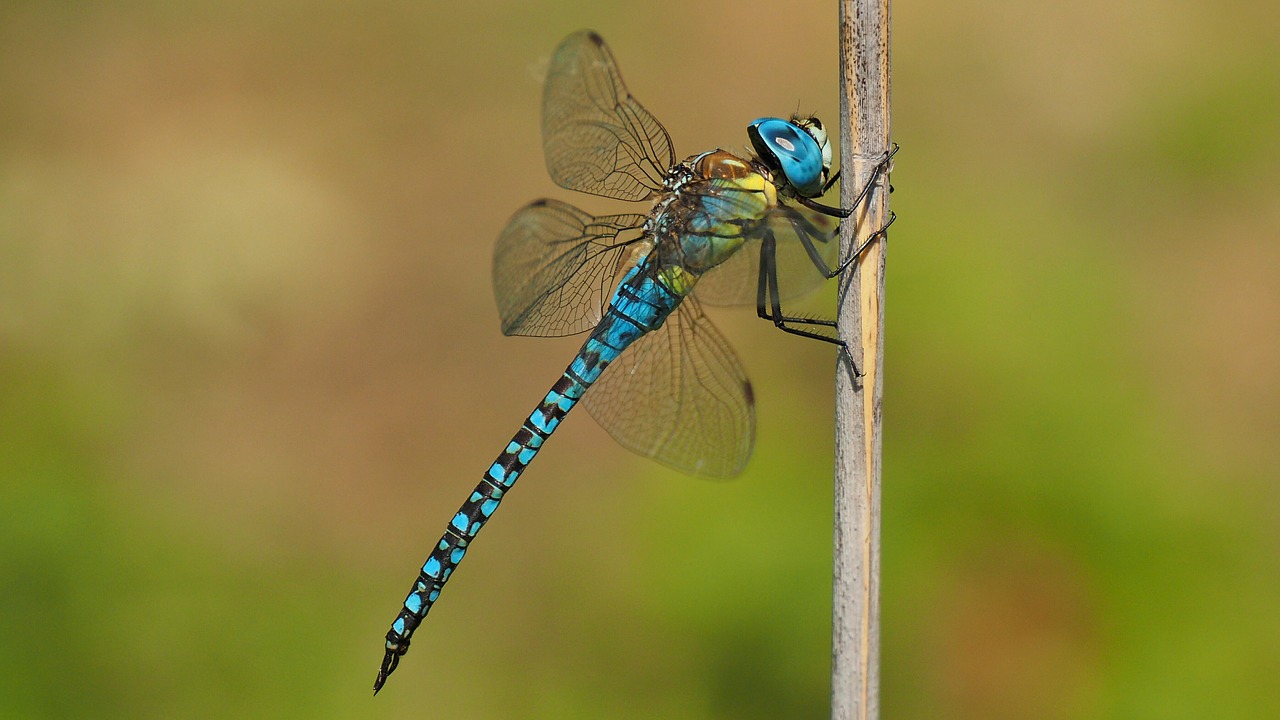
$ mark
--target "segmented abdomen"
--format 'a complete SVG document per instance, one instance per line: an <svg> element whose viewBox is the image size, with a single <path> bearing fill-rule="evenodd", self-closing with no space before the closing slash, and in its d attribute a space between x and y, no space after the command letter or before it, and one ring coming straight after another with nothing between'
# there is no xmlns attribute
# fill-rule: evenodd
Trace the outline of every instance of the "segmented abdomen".
<svg viewBox="0 0 1280 720"><path fill-rule="evenodd" d="M683 297L669 289L649 271L649 261L638 264L623 278L603 317L572 362L515 434L447 526L444 533L427 559L386 637L385 656L373 689L377 692L408 649L413 632L425 617L472 541L497 508L501 501L562 420L605 369L625 348L645 333L657 329Z"/></svg>

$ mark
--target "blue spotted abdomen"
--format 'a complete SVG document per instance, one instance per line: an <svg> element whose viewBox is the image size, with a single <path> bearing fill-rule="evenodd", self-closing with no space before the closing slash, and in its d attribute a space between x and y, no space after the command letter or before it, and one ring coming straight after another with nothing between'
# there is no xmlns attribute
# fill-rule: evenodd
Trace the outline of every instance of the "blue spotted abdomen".
<svg viewBox="0 0 1280 720"><path fill-rule="evenodd" d="M464 556L471 542L558 425L605 369L624 349L644 334L660 326L682 297L656 278L645 260L632 269L619 285L603 317L573 361L512 438L447 526L444 533L427 559L386 637L385 655L374 689L379 689L408 649L413 632L425 617L452 573Z"/></svg>

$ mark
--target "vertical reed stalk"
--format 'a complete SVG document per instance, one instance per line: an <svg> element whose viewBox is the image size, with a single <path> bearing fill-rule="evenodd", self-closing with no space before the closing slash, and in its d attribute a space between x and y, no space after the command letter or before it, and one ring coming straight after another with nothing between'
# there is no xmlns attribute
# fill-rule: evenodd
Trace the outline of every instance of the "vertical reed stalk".
<svg viewBox="0 0 1280 720"><path fill-rule="evenodd" d="M857 378L843 362L836 378L836 428L832 720L876 720L879 715L879 601L881 489L881 407L883 356L885 241L879 240L868 247L858 264L840 278L838 332L864 376ZM890 0L839 0L841 79L841 131L842 205L848 208L890 146L890 86L889 79ZM882 176L857 213L842 225L841 242L845 257L886 223L889 217L887 180Z"/></svg>

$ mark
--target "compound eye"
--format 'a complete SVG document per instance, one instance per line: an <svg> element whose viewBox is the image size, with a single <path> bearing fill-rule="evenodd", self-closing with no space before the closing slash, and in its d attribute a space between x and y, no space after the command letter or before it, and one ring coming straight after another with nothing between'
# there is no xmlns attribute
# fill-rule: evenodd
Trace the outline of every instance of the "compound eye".
<svg viewBox="0 0 1280 720"><path fill-rule="evenodd" d="M812 136L793 123L779 118L761 118L748 125L748 134L757 153L773 170L781 172L784 179L801 197L817 197L821 192L824 167L822 150Z"/></svg>

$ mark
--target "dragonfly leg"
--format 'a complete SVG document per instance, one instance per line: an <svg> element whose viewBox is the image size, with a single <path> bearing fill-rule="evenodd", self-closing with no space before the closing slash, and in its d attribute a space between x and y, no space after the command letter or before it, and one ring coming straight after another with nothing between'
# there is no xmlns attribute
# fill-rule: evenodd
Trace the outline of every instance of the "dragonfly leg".
<svg viewBox="0 0 1280 720"><path fill-rule="evenodd" d="M844 347L845 343L837 338L810 328L825 327L834 330L837 321L829 319L787 315L782 310L778 283L775 239L770 232L762 241L757 296L757 315L763 319L771 321L778 329L791 334L814 339ZM792 327L792 325L810 326L808 328ZM822 263L819 257L815 262ZM810 247L806 239L806 248Z"/></svg>
<svg viewBox="0 0 1280 720"><path fill-rule="evenodd" d="M833 273L828 275L828 279L832 278L842 273L851 266L855 264L872 243L881 238L887 238L887 233L888 229L896 220L896 214L890 211L890 218L883 226L861 243L847 259L843 260Z"/></svg>
<svg viewBox="0 0 1280 720"><path fill-rule="evenodd" d="M776 327L784 332L833 344L839 348L839 360L852 374L855 381L863 375L853 358L846 342L836 337L800 327L793 327L787 323L828 328L833 332L836 326L836 320L790 316L783 314L777 285L776 268L776 260L773 253L773 237L764 239L758 288L757 309L759 317L773 322Z"/></svg>
<svg viewBox="0 0 1280 720"><path fill-rule="evenodd" d="M796 197L797 201L806 207L817 212L834 217L847 218L851 216L863 202L872 188L878 184L881 175L887 171L893 157L900 147L895 143L885 153L885 157L876 165L869 180L859 193L850 208L835 207L826 205L805 197ZM837 170L822 188L824 194L840 176L842 170Z"/></svg>
<svg viewBox="0 0 1280 720"><path fill-rule="evenodd" d="M874 240L887 236L887 231L896 219L896 215L891 211L889 221L857 247L850 257L842 261L834 268L829 267L814 241L831 242L833 238L823 238L821 232L800 213L788 212L788 216L804 249L817 270L828 279L834 279L856 262Z"/></svg>
<svg viewBox="0 0 1280 720"><path fill-rule="evenodd" d="M847 363L856 379L863 375L849 352L847 343L816 328L830 328L832 332L837 326L836 321L831 319L788 315L782 310L777 272L776 240L770 232L762 240L757 293L757 313L759 317L771 321L778 328L788 333L837 345L840 349L841 361ZM814 239L820 235L798 212L792 217L799 239L816 268L829 279L834 278L856 263L866 249L876 240L887 236L888 227L896 220L896 215L891 212L889 221L861 244L849 257L833 269L828 266L814 244ZM809 327L793 327L797 325Z"/></svg>

